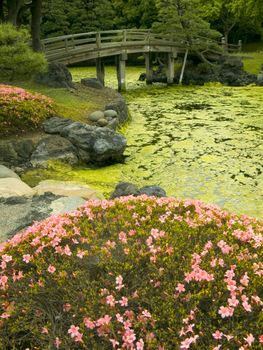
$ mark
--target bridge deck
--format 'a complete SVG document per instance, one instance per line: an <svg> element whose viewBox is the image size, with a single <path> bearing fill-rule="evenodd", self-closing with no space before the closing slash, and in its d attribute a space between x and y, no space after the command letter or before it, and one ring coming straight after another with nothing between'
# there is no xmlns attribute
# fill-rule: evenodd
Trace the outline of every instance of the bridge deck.
<svg viewBox="0 0 263 350"><path fill-rule="evenodd" d="M152 52L163 53L167 53L169 57L168 61L172 64L170 60L175 58L178 53L183 53L190 48L193 50L198 47L204 51L219 55L223 53L226 47L220 47L220 43L205 37L198 36L192 40L191 45L186 41L183 33L175 33L162 34L153 32L150 30L128 29L116 30L96 32L92 32L61 36L42 40L43 51L46 57L49 62L60 62L66 64L76 63L93 59L99 59L110 56L120 56L120 64L123 65L123 61L125 61L128 54L133 53L143 53L146 55ZM228 45L228 51L237 51L240 47L237 45ZM100 63L97 67L97 76L101 76L104 71ZM119 72L125 72L125 68L120 68ZM171 67L168 67L168 71L172 72ZM121 76L120 81L126 78ZM171 76L168 80L172 80ZM150 63L148 65L150 70Z"/></svg>

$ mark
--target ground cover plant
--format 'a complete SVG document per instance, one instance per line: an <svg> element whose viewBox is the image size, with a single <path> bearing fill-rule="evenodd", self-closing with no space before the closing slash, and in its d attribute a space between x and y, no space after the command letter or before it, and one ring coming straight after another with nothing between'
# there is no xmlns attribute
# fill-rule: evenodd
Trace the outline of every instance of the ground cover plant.
<svg viewBox="0 0 263 350"><path fill-rule="evenodd" d="M150 349L214 349L262 349L263 340L262 293L263 264L262 259L263 223L247 216L238 216L199 201L141 196L136 198L128 197L112 200L90 201L74 212L60 216L54 216L40 223L36 223L25 231L0 245L0 348L5 350L46 349Z"/></svg>
<svg viewBox="0 0 263 350"><path fill-rule="evenodd" d="M42 121L48 117L53 115L54 111L52 105L52 100L45 96L38 94L29 92L24 89L17 87L5 85L0 85L0 135L7 135L13 133L18 134L39 128Z"/></svg>

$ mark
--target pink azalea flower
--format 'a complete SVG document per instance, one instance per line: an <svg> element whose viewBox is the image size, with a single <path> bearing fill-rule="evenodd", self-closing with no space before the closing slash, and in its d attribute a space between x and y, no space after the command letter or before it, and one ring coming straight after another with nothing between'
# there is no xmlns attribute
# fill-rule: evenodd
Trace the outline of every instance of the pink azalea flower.
<svg viewBox="0 0 263 350"><path fill-rule="evenodd" d="M248 334L246 338L243 339L248 343L248 344L250 347L255 340L254 336L250 333L251 334Z"/></svg>
<svg viewBox="0 0 263 350"><path fill-rule="evenodd" d="M221 306L218 312L221 316L223 318L227 317L231 317L233 315L234 311L235 310L231 307L227 307Z"/></svg>
<svg viewBox="0 0 263 350"><path fill-rule="evenodd" d="M114 305L115 307L115 298L111 295L110 295L106 297L106 304L107 304L113 307Z"/></svg>
<svg viewBox="0 0 263 350"><path fill-rule="evenodd" d="M49 265L47 271L52 274L56 271L56 269L53 265Z"/></svg>
<svg viewBox="0 0 263 350"><path fill-rule="evenodd" d="M68 334L70 334L73 339L79 332L79 327L74 325L71 325L69 329L68 330Z"/></svg>
<svg viewBox="0 0 263 350"><path fill-rule="evenodd" d="M216 332L212 334L214 339L218 339L216 340L221 339L222 339L223 333L218 330Z"/></svg>
<svg viewBox="0 0 263 350"><path fill-rule="evenodd" d="M85 326L89 329L94 329L95 327L95 323L88 318L84 318L84 322Z"/></svg>
<svg viewBox="0 0 263 350"><path fill-rule="evenodd" d="M119 304L122 306L128 306L128 298L124 297L123 296L121 300L119 300Z"/></svg>
<svg viewBox="0 0 263 350"><path fill-rule="evenodd" d="M62 341L60 341L60 340L57 336L54 342L55 347L58 349L59 349L59 348L62 343Z"/></svg>
<svg viewBox="0 0 263 350"><path fill-rule="evenodd" d="M2 256L2 260L7 263L11 261L12 261L12 256L10 255L5 254Z"/></svg>
<svg viewBox="0 0 263 350"><path fill-rule="evenodd" d="M31 261L33 257L29 254L25 254L24 256L23 254L23 260L25 263L29 263L30 261L30 259Z"/></svg>
<svg viewBox="0 0 263 350"><path fill-rule="evenodd" d="M136 342L136 350L143 350L144 348L144 343L143 339L140 338L138 342Z"/></svg>
<svg viewBox="0 0 263 350"><path fill-rule="evenodd" d="M179 293L181 293L185 291L185 287L184 284L178 283L176 289Z"/></svg>

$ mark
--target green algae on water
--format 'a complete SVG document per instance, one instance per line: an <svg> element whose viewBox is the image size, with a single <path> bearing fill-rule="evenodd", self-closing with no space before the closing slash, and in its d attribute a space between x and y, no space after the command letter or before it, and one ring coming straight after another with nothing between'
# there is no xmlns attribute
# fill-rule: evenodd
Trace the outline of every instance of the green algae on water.
<svg viewBox="0 0 263 350"><path fill-rule="evenodd" d="M46 170L28 172L24 178L28 183L45 178L52 178L84 182L101 192L107 197L119 181L128 181L140 186L156 184L164 188L170 196L182 198L193 198L216 204L231 211L257 217L263 218L263 120L263 104L262 100L263 88L254 86L240 87L229 87L218 84L209 84L205 86L175 86L167 87L161 84L146 85L138 80L141 70L137 68L127 68L128 89L124 96L127 100L132 119L123 131L128 141L125 164L117 164L98 169L79 167L73 169L67 165L52 166ZM113 68L106 68L106 85L114 88L118 87ZM73 77L94 76L94 68L74 68Z"/></svg>

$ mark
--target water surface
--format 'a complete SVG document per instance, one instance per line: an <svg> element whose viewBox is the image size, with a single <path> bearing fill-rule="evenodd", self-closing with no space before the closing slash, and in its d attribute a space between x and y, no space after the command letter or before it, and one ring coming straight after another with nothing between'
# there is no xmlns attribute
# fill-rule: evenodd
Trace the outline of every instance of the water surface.
<svg viewBox="0 0 263 350"><path fill-rule="evenodd" d="M99 169L88 169L80 168L72 170L69 166L55 167L55 177L85 182L98 189L107 196L119 181L128 181L141 186L149 184L157 184L164 188L169 195L181 198L194 198L206 201L235 212L263 218L263 88L253 86L238 88L227 87L216 84L212 84L204 87L167 87L161 84L146 86L144 82L137 81L141 69L135 68L129 68L127 73L128 89L124 95L129 105L132 121L123 131L128 141L125 164L119 164ZM74 68L72 72L74 78L77 82L81 77L94 76L94 68ZM115 72L113 68L106 68L106 85L116 88ZM42 177L54 177L54 171L48 170Z"/></svg>

